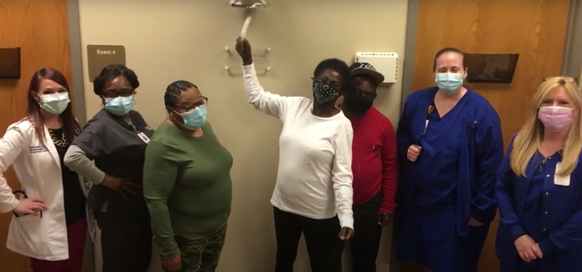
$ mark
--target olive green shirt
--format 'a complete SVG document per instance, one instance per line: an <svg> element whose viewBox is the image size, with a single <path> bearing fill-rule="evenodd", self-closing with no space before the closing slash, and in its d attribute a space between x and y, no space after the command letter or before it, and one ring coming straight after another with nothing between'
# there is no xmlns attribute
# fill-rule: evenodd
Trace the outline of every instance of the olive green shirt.
<svg viewBox="0 0 582 272"><path fill-rule="evenodd" d="M202 126L204 134L200 137L194 137L185 133L170 123L163 122L151 138L146 150L144 170L144 195L150 213L153 231L162 257L172 257L181 253L173 236L180 236L190 239L197 239L209 236L217 232L226 226L232 200L232 185L230 173L233 163L233 159L229 151L219 143L208 122Z"/></svg>

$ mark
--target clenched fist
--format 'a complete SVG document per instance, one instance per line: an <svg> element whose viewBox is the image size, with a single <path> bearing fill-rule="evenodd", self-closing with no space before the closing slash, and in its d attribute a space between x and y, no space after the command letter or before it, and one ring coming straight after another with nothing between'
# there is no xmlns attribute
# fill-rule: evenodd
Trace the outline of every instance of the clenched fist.
<svg viewBox="0 0 582 272"><path fill-rule="evenodd" d="M415 162L417 159L422 149L422 147L418 145L412 145L408 148L407 153L407 159L412 162Z"/></svg>

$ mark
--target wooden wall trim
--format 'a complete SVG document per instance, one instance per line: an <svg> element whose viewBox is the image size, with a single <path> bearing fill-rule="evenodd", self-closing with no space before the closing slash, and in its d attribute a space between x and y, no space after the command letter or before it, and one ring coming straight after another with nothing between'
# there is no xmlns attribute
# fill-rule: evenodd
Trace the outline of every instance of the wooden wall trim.
<svg viewBox="0 0 582 272"><path fill-rule="evenodd" d="M419 11L419 0L408 0L405 43L405 49L403 63L403 71L401 95L401 112L403 108L407 97L412 92L415 54L418 17ZM396 235L392 234L392 240L390 262L390 272L400 272L399 264L396 257L395 240Z"/></svg>
<svg viewBox="0 0 582 272"><path fill-rule="evenodd" d="M86 113L83 70L82 54L83 50L82 46L80 24L79 5L78 0L67 0L67 9L69 29L70 54L71 62L71 79L68 80L71 82L74 100L73 109L75 115L79 121L84 125L87 120Z"/></svg>
<svg viewBox="0 0 582 272"><path fill-rule="evenodd" d="M73 107L74 114L81 124L83 125L87 122L86 111L86 107L85 98L82 53L83 51L81 37L80 22L79 5L78 0L67 0L67 12L69 32L69 41L71 68L71 77L69 81L71 85L74 100ZM94 247L89 235L87 235L86 242L84 264L83 272L95 272Z"/></svg>
<svg viewBox="0 0 582 272"><path fill-rule="evenodd" d="M401 103L401 111L404 106L407 97L412 91L414 69L414 65L416 42L416 37L418 17L419 5L419 0L408 0L408 6L406 28L405 44L405 48L403 68L403 75ZM398 272L396 271L390 271L393 272Z"/></svg>
<svg viewBox="0 0 582 272"><path fill-rule="evenodd" d="M579 77L582 71L582 0L571 0L569 13L567 34L564 48L564 52L562 66L562 74L570 76Z"/></svg>

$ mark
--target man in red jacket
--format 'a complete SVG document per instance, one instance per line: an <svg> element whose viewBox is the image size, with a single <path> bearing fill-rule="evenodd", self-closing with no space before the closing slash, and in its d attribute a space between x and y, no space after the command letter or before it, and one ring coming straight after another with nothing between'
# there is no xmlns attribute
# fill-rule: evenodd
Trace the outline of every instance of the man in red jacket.
<svg viewBox="0 0 582 272"><path fill-rule="evenodd" d="M352 271L361 272L376 272L376 263L382 232L382 227L390 222L395 205L394 201L397 185L396 137L392 122L372 105L377 95L376 89L384 80L384 76L368 63L355 63L350 67L351 75L350 87L345 94L341 108L345 115L351 120L353 129L353 156L352 160L353 182L353 206L355 235L351 241L352 263Z"/></svg>

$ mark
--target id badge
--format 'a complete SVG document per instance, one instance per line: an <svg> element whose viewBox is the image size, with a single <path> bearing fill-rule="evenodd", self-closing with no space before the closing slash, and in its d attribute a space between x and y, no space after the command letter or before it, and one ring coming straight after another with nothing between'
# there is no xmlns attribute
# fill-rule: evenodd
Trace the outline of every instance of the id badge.
<svg viewBox="0 0 582 272"><path fill-rule="evenodd" d="M141 132L137 134L140 139L145 143L147 143L145 144L149 143L150 140L148 136L142 132Z"/></svg>
<svg viewBox="0 0 582 272"><path fill-rule="evenodd" d="M561 163L559 161L556 165L554 177L554 184L558 186L570 186L570 175L565 176L561 176L557 175L557 173L560 168Z"/></svg>

